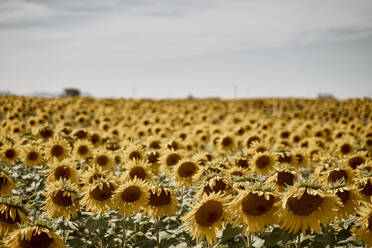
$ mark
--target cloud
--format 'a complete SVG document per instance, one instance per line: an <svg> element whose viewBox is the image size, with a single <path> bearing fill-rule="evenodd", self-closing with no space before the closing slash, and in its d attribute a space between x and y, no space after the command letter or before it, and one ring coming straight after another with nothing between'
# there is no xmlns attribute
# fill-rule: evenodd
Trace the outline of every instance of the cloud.
<svg viewBox="0 0 372 248"><path fill-rule="evenodd" d="M296 1L292 0L276 1L244 1L240 0L232 1L223 0L209 1L193 0L187 1L175 0L157 1L153 0L125 1L112 0L108 1L89 0L41 1L6 1L0 3L0 51L14 51L7 55L13 57L9 60L19 61L23 57L42 59L47 54L60 62L74 61L78 63L89 63L93 61L104 63L128 63L173 58L199 56L226 51L235 51L267 47L287 46L293 44L325 42L343 39L356 39L371 34L372 26L372 2L367 0L352 2L348 0L330 0Z"/></svg>

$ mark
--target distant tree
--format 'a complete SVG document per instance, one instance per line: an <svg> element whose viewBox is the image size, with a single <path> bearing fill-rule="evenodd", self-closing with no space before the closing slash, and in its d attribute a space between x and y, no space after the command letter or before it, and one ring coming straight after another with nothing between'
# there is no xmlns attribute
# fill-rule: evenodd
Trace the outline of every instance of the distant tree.
<svg viewBox="0 0 372 248"><path fill-rule="evenodd" d="M318 99L336 99L336 98L333 94L327 93L318 93Z"/></svg>
<svg viewBox="0 0 372 248"><path fill-rule="evenodd" d="M65 88L64 91L64 95L68 97L80 96L80 90L75 88Z"/></svg>

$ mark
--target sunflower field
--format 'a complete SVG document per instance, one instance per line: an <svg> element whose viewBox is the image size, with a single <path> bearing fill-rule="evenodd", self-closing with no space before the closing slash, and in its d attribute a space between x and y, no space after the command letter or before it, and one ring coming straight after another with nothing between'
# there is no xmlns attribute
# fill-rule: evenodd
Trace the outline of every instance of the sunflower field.
<svg viewBox="0 0 372 248"><path fill-rule="evenodd" d="M367 98L342 100L328 99L196 99L155 100L151 99L99 99L87 97L46 98L2 95L0 99L0 247L15 248L109 247L347 247L372 247L372 100Z"/></svg>

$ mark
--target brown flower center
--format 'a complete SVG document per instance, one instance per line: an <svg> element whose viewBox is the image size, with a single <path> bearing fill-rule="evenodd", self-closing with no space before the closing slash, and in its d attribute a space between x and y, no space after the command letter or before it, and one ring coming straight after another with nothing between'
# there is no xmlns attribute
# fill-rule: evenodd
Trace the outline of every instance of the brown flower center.
<svg viewBox="0 0 372 248"><path fill-rule="evenodd" d="M263 169L269 165L271 161L269 156L265 155L261 155L263 156L258 157L255 163L256 165L259 169Z"/></svg>
<svg viewBox="0 0 372 248"><path fill-rule="evenodd" d="M368 219L368 227L369 231L371 231L372 233L372 216L370 215Z"/></svg>
<svg viewBox="0 0 372 248"><path fill-rule="evenodd" d="M68 206L72 205L72 203L71 196L63 195L64 191L58 191L52 198L52 200L56 205L64 207L68 207Z"/></svg>
<svg viewBox="0 0 372 248"><path fill-rule="evenodd" d="M133 160L136 159L141 159L142 157L141 153L137 151L134 151L129 154L129 159Z"/></svg>
<svg viewBox="0 0 372 248"><path fill-rule="evenodd" d="M58 157L62 155L64 151L64 149L61 145L57 144L55 145L51 148L51 153L53 156Z"/></svg>
<svg viewBox="0 0 372 248"><path fill-rule="evenodd" d="M100 140L100 136L97 134L92 134L91 137L91 139L90 139L92 143L93 144L98 143Z"/></svg>
<svg viewBox="0 0 372 248"><path fill-rule="evenodd" d="M108 187L106 183L101 184L103 185L101 189L99 186L96 186L90 193L90 195L97 201L105 201L111 198L112 195L115 189L114 185L113 185L110 183Z"/></svg>
<svg viewBox="0 0 372 248"><path fill-rule="evenodd" d="M140 166L135 166L137 167L133 167L130 171L129 174L132 179L134 179L136 177L140 179L145 180L147 175L145 170L144 168Z"/></svg>
<svg viewBox="0 0 372 248"><path fill-rule="evenodd" d="M88 153L89 150L87 146L85 145L81 145L80 147L79 145L78 152L80 155L84 155Z"/></svg>
<svg viewBox="0 0 372 248"><path fill-rule="evenodd" d="M340 148L340 152L345 155L346 154L350 153L352 149L352 146L349 144L343 144Z"/></svg>
<svg viewBox="0 0 372 248"><path fill-rule="evenodd" d="M228 147L232 145L233 141L231 137L224 137L222 140L222 146L224 147Z"/></svg>
<svg viewBox="0 0 372 248"><path fill-rule="evenodd" d="M365 162L365 159L363 157L359 156L354 156L356 157L353 157L348 160L348 164L352 169L356 169L357 167Z"/></svg>
<svg viewBox="0 0 372 248"><path fill-rule="evenodd" d="M42 128L39 132L40 136L43 138L48 138L52 136L53 135L53 131L47 128Z"/></svg>
<svg viewBox="0 0 372 248"><path fill-rule="evenodd" d="M274 196L270 195L269 201L268 199L267 201L263 195L259 196L258 195L254 193L249 193L244 199L243 197L242 205L242 209L245 214L255 216L260 216L268 212L273 205L274 201Z"/></svg>
<svg viewBox="0 0 372 248"><path fill-rule="evenodd" d="M290 186L293 185L294 181L294 176L293 174L289 172L282 171L277 173L277 179L276 184L280 186L285 187L288 185Z"/></svg>
<svg viewBox="0 0 372 248"><path fill-rule="evenodd" d="M278 162L283 163L290 163L292 159L291 156L284 153L281 153L278 158Z"/></svg>
<svg viewBox="0 0 372 248"><path fill-rule="evenodd" d="M21 248L49 248L53 241L53 238L49 237L45 232L38 234L34 232L29 240L24 239L24 238L19 240Z"/></svg>
<svg viewBox="0 0 372 248"><path fill-rule="evenodd" d="M180 177L184 177L184 178L193 176L194 175L196 171L196 167L194 163L190 162L185 162L181 164L178 170L178 173Z"/></svg>
<svg viewBox="0 0 372 248"><path fill-rule="evenodd" d="M244 168L248 168L248 161L245 159L238 159L237 164L238 166Z"/></svg>
<svg viewBox="0 0 372 248"><path fill-rule="evenodd" d="M226 184L222 179L218 179L217 181L216 179L215 185L211 188L209 184L203 187L203 193L206 193L208 195L213 192L216 193L220 192L224 192L226 189Z"/></svg>
<svg viewBox="0 0 372 248"><path fill-rule="evenodd" d="M30 161L35 161L39 158L39 154L37 152L33 151L29 152L27 155L27 159Z"/></svg>
<svg viewBox="0 0 372 248"><path fill-rule="evenodd" d="M223 211L223 207L221 203L220 202L211 200L205 203L196 211L195 215L195 219L197 223L201 226L205 227L209 227L213 225L215 223L222 218Z"/></svg>
<svg viewBox="0 0 372 248"><path fill-rule="evenodd" d="M59 180L60 178L67 179L69 178L71 173L70 174L70 169L66 166L62 165L62 166L57 167L55 170L54 174L56 179Z"/></svg>
<svg viewBox="0 0 372 248"><path fill-rule="evenodd" d="M98 165L103 166L107 165L109 161L109 158L105 155L100 155L98 156L96 162L97 160Z"/></svg>
<svg viewBox="0 0 372 248"><path fill-rule="evenodd" d="M363 186L361 187L363 187L361 191L360 192L364 195L371 196L372 194L372 186L369 180L368 180L367 184Z"/></svg>
<svg viewBox="0 0 372 248"><path fill-rule="evenodd" d="M129 186L122 192L121 197L124 202L128 202L129 203L137 201L140 198L142 193L138 186Z"/></svg>
<svg viewBox="0 0 372 248"><path fill-rule="evenodd" d="M255 142L260 142L260 138L259 138L255 136L251 137L248 139L246 144L249 149L251 145Z"/></svg>
<svg viewBox="0 0 372 248"><path fill-rule="evenodd" d="M74 136L77 137L79 139L85 139L87 136L87 132L83 130L80 130L76 132L75 131Z"/></svg>
<svg viewBox="0 0 372 248"><path fill-rule="evenodd" d="M304 156L301 154L296 154L295 157L297 160L297 162L300 166L301 164L304 160Z"/></svg>
<svg viewBox="0 0 372 248"><path fill-rule="evenodd" d="M154 164L158 162L159 157L159 153L155 152L154 152L148 155L148 162L152 164Z"/></svg>
<svg viewBox="0 0 372 248"><path fill-rule="evenodd" d="M166 159L166 162L167 166L173 166L180 160L180 156L178 154L174 153L170 154L169 154Z"/></svg>
<svg viewBox="0 0 372 248"><path fill-rule="evenodd" d="M167 192L163 189L159 195L156 194L158 193L154 193L150 190L149 200L149 204L152 206L162 206L167 205L171 203L171 193L169 192Z"/></svg>
<svg viewBox="0 0 372 248"><path fill-rule="evenodd" d="M346 172L347 171L341 170L334 170L330 172L328 177L328 181L332 183L342 179L343 178L345 182L348 178L348 176Z"/></svg>
<svg viewBox="0 0 372 248"><path fill-rule="evenodd" d="M10 159L14 159L16 155L16 151L12 148L8 149L4 152L4 154L5 158Z"/></svg>
<svg viewBox="0 0 372 248"><path fill-rule="evenodd" d="M315 211L320 207L324 200L323 198L322 198L318 195L311 195L306 192L308 191L305 191L302 196L298 200L297 197L292 197L288 199L288 204L289 208L294 214L302 216L307 216L311 214Z"/></svg>
<svg viewBox="0 0 372 248"><path fill-rule="evenodd" d="M160 142L158 141L152 141L149 146L150 149L159 149L160 147Z"/></svg>
<svg viewBox="0 0 372 248"><path fill-rule="evenodd" d="M10 217L10 211L12 207L8 207L8 209L3 212L0 212L0 222L8 224L13 224L22 222L21 221L21 219L19 215L17 210L15 211L16 213L16 215L14 219Z"/></svg>
<svg viewBox="0 0 372 248"><path fill-rule="evenodd" d="M350 196L350 192L347 190L343 190L345 191L337 191L336 194L341 200L342 204L345 205L345 203L349 200Z"/></svg>

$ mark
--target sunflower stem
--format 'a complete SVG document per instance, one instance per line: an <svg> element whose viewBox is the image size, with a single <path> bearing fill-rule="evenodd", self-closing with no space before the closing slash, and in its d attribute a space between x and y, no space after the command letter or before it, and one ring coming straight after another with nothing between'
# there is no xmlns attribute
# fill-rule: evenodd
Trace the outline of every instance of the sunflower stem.
<svg viewBox="0 0 372 248"><path fill-rule="evenodd" d="M246 238L243 232L241 232L241 235L243 242L244 247L246 248L247 246Z"/></svg>
<svg viewBox="0 0 372 248"><path fill-rule="evenodd" d="M297 237L296 246L296 248L300 248L301 246L301 235L303 234L299 233Z"/></svg>
<svg viewBox="0 0 372 248"><path fill-rule="evenodd" d="M100 248L104 248L105 247L104 244L104 234L102 226L102 224L99 225L99 229L100 243L99 241ZM103 214L100 214L100 222L103 223Z"/></svg>
<svg viewBox="0 0 372 248"><path fill-rule="evenodd" d="M181 188L181 195L180 204L181 214L182 212L183 203L184 191L184 185L182 185Z"/></svg>
<svg viewBox="0 0 372 248"><path fill-rule="evenodd" d="M125 248L127 244L126 228L126 223L123 228L123 248ZM125 215L124 214L123 217L122 217L124 221L124 224L126 219Z"/></svg>
<svg viewBox="0 0 372 248"><path fill-rule="evenodd" d="M248 247L251 248L253 247L253 237L251 233L249 233L248 236Z"/></svg>
<svg viewBox="0 0 372 248"><path fill-rule="evenodd" d="M156 224L155 228L156 226L156 233L157 247L159 248L161 247L161 243L159 230L160 232L159 224L160 218L157 218Z"/></svg>

